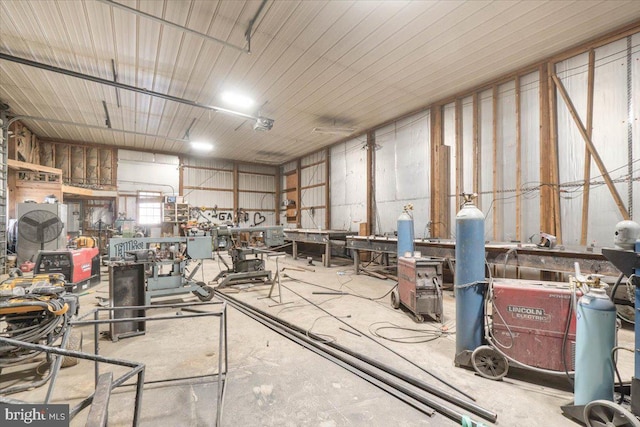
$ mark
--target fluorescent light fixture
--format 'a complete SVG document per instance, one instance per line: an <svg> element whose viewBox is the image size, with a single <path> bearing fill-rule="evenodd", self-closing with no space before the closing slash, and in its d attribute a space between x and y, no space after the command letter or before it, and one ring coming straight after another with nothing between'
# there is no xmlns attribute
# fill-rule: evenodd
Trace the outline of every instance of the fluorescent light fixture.
<svg viewBox="0 0 640 427"><path fill-rule="evenodd" d="M192 149L197 150L195 151L207 152L212 150L213 149L213 145L212 144L207 142L194 141L190 143Z"/></svg>
<svg viewBox="0 0 640 427"><path fill-rule="evenodd" d="M221 100L226 103L233 106L240 108L247 109L254 105L254 101L250 98L244 95L232 92L223 92L221 95Z"/></svg>
<svg viewBox="0 0 640 427"><path fill-rule="evenodd" d="M312 130L312 133L322 134L343 135L347 135L351 134L356 131L355 130L354 128L348 128L328 127L317 127Z"/></svg>

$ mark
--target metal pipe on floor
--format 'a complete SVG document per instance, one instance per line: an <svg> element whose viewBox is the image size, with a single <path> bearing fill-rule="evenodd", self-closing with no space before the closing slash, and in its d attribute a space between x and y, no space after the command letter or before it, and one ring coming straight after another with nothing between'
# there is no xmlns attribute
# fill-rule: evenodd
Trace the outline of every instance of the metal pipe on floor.
<svg viewBox="0 0 640 427"><path fill-rule="evenodd" d="M322 307L306 298L297 292L286 286L281 285L286 289L313 306L345 325L369 339L419 369L453 390L473 401L477 400L476 399L433 373L427 370L408 358L364 333L338 317L329 312ZM294 280L304 283L311 284L308 282L300 281L300 280L292 278ZM311 285L318 286L313 284Z"/></svg>
<svg viewBox="0 0 640 427"><path fill-rule="evenodd" d="M288 322L282 321L257 309L228 296L216 291L219 297L227 301L237 309L257 321L289 338L294 337L303 342L303 346L325 357L328 355L340 361L365 374L385 383L418 401L434 409L444 415L461 423L464 416L465 415L442 404L441 403L417 394L400 384L382 376L356 362L352 361L335 351L325 347L320 343L306 336L304 332L298 332L297 327L289 326ZM493 422L497 419L497 415L478 406L458 399L460 406L476 414ZM357 374L368 381L368 379L359 374ZM381 368L377 368L384 372L386 371Z"/></svg>
<svg viewBox="0 0 640 427"><path fill-rule="evenodd" d="M234 300L226 299L226 297L218 296L224 299L235 308L242 313L255 320L277 333L289 339L338 365L404 402L426 415L431 416L435 415L435 410L428 404L429 400L408 390L413 396L399 389L397 384L379 375L376 377L372 375L364 369L346 361L329 351L312 344L307 338L293 331L289 330L283 325L281 325L257 313L252 309Z"/></svg>

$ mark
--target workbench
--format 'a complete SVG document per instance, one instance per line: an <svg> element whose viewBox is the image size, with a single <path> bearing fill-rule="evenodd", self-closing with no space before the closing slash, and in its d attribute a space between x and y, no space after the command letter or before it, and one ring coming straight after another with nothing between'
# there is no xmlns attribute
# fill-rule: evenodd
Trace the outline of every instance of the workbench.
<svg viewBox="0 0 640 427"><path fill-rule="evenodd" d="M557 247L552 249L539 247L531 243L518 243L494 242L485 244L487 262L492 265L536 269L541 271L561 273L575 273L574 263L578 262L582 274L601 274L607 276L616 277L620 274L619 270L602 255L602 248L594 247ZM356 273L360 271L360 251L377 252L385 254L395 254L397 250L397 237L370 236L346 236L346 248L354 251L353 259ZM451 261L455 260L455 240L414 239L415 251L420 251L423 256L441 258Z"/></svg>
<svg viewBox="0 0 640 427"><path fill-rule="evenodd" d="M346 238L349 236L355 235L358 233L344 230L326 230L304 229L284 229L285 241L292 241L292 254L294 259L297 259L298 251L297 243L317 244L321 244L325 246L323 266L328 267L331 265L331 245L344 246Z"/></svg>

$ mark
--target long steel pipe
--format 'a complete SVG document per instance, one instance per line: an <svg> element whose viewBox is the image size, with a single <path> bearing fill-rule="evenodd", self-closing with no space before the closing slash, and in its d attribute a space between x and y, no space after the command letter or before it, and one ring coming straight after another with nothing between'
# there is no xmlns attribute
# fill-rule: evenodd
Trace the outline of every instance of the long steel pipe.
<svg viewBox="0 0 640 427"><path fill-rule="evenodd" d="M444 415L461 423L464 415L459 412L431 399L418 395L400 384L382 376L362 365L347 358L339 353L328 348L307 336L305 332L299 332L300 329L286 322L276 318L256 308L252 307L216 290L218 297L225 300L235 308L275 331L291 339L292 336L303 342L303 346L323 356L328 355L364 373L382 381L413 398L420 401ZM497 415L470 402L466 402L454 397L458 406L495 423ZM373 365L379 370L393 375L392 370L387 371L384 365L377 362L378 366ZM413 383L405 381L421 389L419 380ZM404 380L401 376L396 378ZM447 395L442 391L441 394ZM359 358L349 355L354 358Z"/></svg>
<svg viewBox="0 0 640 427"><path fill-rule="evenodd" d="M253 309L245 305L220 294L220 298L224 299L241 313L257 321L275 332L338 365L404 402L426 415L431 416L435 414L435 409L429 400L407 389L402 391L401 386L392 381L377 374L373 375L365 369L347 361L343 358L327 349L323 349L318 346L313 344L310 340L292 330L287 329L285 326L272 321L266 317L262 316Z"/></svg>
<svg viewBox="0 0 640 427"><path fill-rule="evenodd" d="M219 107L200 103L190 100L158 92L94 76L42 63L24 58L6 54L7 53L0 53L0 59L25 65L89 81L126 90L135 92L195 107L228 114L248 119L258 120L260 117L255 116Z"/></svg>
<svg viewBox="0 0 640 427"><path fill-rule="evenodd" d="M494 422L497 420L497 414L482 407L474 403L449 394L445 391L414 377L412 377L386 364L384 364L369 357L334 342L323 342L324 345L331 347L363 362L373 366L424 391L432 394L446 401L469 411L489 421ZM309 337L322 342L322 338L297 326L254 307L250 307L251 309L273 321L304 335L308 334ZM237 300L233 299L234 302L241 303ZM233 298L227 296L229 299Z"/></svg>

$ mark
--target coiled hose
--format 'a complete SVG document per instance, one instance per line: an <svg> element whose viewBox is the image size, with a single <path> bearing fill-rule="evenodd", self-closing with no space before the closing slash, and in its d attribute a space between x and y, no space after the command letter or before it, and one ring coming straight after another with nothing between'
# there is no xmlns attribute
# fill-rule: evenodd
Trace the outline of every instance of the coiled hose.
<svg viewBox="0 0 640 427"><path fill-rule="evenodd" d="M0 320L6 322L6 328L0 332L0 337L13 339L34 344L44 341L50 345L62 336L69 318L68 306L62 298L42 301L35 298L31 301L25 301L11 305L17 314L10 314L0 317ZM6 367L21 363L38 355L40 351L27 350L20 347L8 345L0 345L0 368ZM28 308L37 307L41 310L20 313L20 309Z"/></svg>

